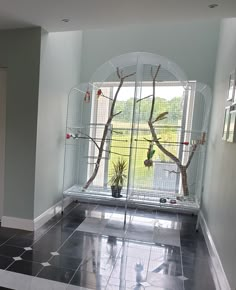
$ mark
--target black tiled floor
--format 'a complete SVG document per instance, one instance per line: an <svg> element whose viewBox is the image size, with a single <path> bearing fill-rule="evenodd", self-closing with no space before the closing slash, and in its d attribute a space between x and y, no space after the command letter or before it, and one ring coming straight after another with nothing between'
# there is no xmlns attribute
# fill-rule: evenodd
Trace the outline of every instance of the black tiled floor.
<svg viewBox="0 0 236 290"><path fill-rule="evenodd" d="M43 249L48 251L49 252L57 251L61 245L62 245L64 241L61 241L60 236L56 235L52 238L48 235L44 236L33 245L33 249L37 251L39 251Z"/></svg>
<svg viewBox="0 0 236 290"><path fill-rule="evenodd" d="M36 262L40 263L47 262L52 256L48 250L47 249L43 249L39 251L34 250L30 251L23 252L25 253L20 257L23 259L23 260Z"/></svg>
<svg viewBox="0 0 236 290"><path fill-rule="evenodd" d="M205 290L215 290L209 264L210 258L202 233L195 232L196 217L194 216L155 211L147 211L139 209L129 209L128 214L128 224L123 232L123 219L124 209L119 207L110 207L92 204L73 204L65 209L63 217L59 214L34 233L12 229L0 228L0 269L6 269L11 271L56 281L94 289L109 290L141 289L149 284L150 289L173 290L193 290L198 289ZM164 231L157 231L161 229L168 229L170 233L178 236L180 243L176 244L169 240L168 236L163 238L161 243L157 240L160 235L164 235ZM78 228L86 218L85 226L82 231ZM14 261L12 257L20 257L24 260ZM153 238L154 224L157 241ZM33 250L25 251L24 248L30 246ZM50 263L44 266L39 263ZM95 228L100 226L98 233ZM87 228L89 232L85 232Z"/></svg>
<svg viewBox="0 0 236 290"><path fill-rule="evenodd" d="M4 256L0 256L0 269L6 269L14 260L12 258Z"/></svg>
<svg viewBox="0 0 236 290"><path fill-rule="evenodd" d="M47 266L49 267L44 267L42 271L39 273L37 277L39 277L47 279L56 281L65 283L69 283L74 273L74 271L70 269L60 268L52 266Z"/></svg>
<svg viewBox="0 0 236 290"><path fill-rule="evenodd" d="M78 271L74 276L70 283L70 284L82 287L99 290L101 289L105 289L106 286L108 282L108 277L102 276L97 273L93 273L84 271Z"/></svg>
<svg viewBox="0 0 236 290"><path fill-rule="evenodd" d="M5 245L5 244L1 246L0 247L0 255L11 257L17 257L21 255L24 251L24 249L22 248L17 247L13 246Z"/></svg>
<svg viewBox="0 0 236 290"><path fill-rule="evenodd" d="M30 247L34 242L34 240L32 239L28 239L23 237L15 236L15 237L8 239L6 242L7 245L20 247L24 248L25 247Z"/></svg>
<svg viewBox="0 0 236 290"><path fill-rule="evenodd" d="M28 275L35 276L39 273L38 272L44 267L41 264L33 262L21 260L22 261L16 261L9 267L6 269L9 271L15 272Z"/></svg>
<svg viewBox="0 0 236 290"><path fill-rule="evenodd" d="M66 256L60 255L58 256L54 256L49 262L52 266L56 266L57 267L69 269L76 270L82 262L84 260L80 259L74 258Z"/></svg>

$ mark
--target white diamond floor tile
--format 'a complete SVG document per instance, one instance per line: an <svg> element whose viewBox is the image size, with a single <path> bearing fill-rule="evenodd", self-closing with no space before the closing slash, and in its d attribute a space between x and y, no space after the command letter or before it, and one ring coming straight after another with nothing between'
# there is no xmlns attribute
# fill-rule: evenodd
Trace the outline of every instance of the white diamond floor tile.
<svg viewBox="0 0 236 290"><path fill-rule="evenodd" d="M178 276L179 279L183 281L188 280L188 278L184 276Z"/></svg>
<svg viewBox="0 0 236 290"><path fill-rule="evenodd" d="M57 252L51 252L50 254L53 256L56 256L61 255Z"/></svg>
<svg viewBox="0 0 236 290"><path fill-rule="evenodd" d="M41 265L45 267L47 267L51 265L47 262L41 263Z"/></svg>
<svg viewBox="0 0 236 290"><path fill-rule="evenodd" d="M16 261L19 261L23 259L20 257L14 257L12 258Z"/></svg>

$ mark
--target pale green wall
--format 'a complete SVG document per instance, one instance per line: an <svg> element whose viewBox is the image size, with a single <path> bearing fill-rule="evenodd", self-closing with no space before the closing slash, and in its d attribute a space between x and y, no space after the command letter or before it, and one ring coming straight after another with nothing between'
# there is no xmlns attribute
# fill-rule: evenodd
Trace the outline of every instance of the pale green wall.
<svg viewBox="0 0 236 290"><path fill-rule="evenodd" d="M5 164L5 185L4 208L3 214L7 216L31 219L33 218L34 202L34 187L35 165L36 134L37 122L38 95L39 75L40 47L41 30L37 28L23 29L0 31L0 66L4 66L8 68L6 107L6 141Z"/></svg>
<svg viewBox="0 0 236 290"><path fill-rule="evenodd" d="M235 173L236 161L236 144L226 142L221 140L222 134L225 102L227 97L227 93L230 73L236 68L236 19L229 19L222 22L216 70L213 105L212 110L210 134L208 144L204 195L203 196L203 213L212 236L231 287L231 289L236 289L235 261L236 253L236 229L235 225L236 215L236 177Z"/></svg>
<svg viewBox="0 0 236 290"><path fill-rule="evenodd" d="M36 160L35 183L34 212L34 217L38 216L43 212L58 202L62 197L63 172L64 160L65 126L66 122L67 101L69 90L79 82L80 74L80 61L82 32L72 32L52 33L42 32L40 76L38 115L37 140Z"/></svg>
<svg viewBox="0 0 236 290"><path fill-rule="evenodd" d="M214 77L214 73L220 23L219 21L193 21L189 22L169 23L161 23L154 25L142 25L130 26L122 28L113 29L93 30L84 31L83 35L82 66L81 77L84 82L88 81L95 70L105 62L114 57L125 53L137 51L144 52L149 52L164 56L179 65L185 72L188 78L202 82L212 86Z"/></svg>

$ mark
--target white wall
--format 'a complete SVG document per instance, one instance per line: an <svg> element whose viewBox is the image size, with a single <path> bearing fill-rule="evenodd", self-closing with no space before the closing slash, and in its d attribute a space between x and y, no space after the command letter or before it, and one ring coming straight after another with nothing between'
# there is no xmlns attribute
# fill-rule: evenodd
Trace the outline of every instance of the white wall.
<svg viewBox="0 0 236 290"><path fill-rule="evenodd" d="M2 68L0 68L0 219L2 218L3 212L4 189L4 178L5 158L5 120L6 100L6 95L7 75L7 70Z"/></svg>
<svg viewBox="0 0 236 290"><path fill-rule="evenodd" d="M218 44L220 21L196 21L186 22L174 23L162 23L151 25L143 25L129 26L122 28L103 29L83 31L83 37L82 64L81 79L85 82L89 80L96 69L105 62L114 57L125 53L137 51L142 52L149 52L164 56L176 63L185 71L189 79L197 80L212 86L214 77L215 63Z"/></svg>
<svg viewBox="0 0 236 290"><path fill-rule="evenodd" d="M35 185L34 210L34 217L36 217L59 201L62 197L63 170L64 160L65 126L66 122L67 100L70 89L79 82L80 76L80 63L82 32L72 32L52 33L42 32L41 47L40 74L38 113L36 156Z"/></svg>
<svg viewBox="0 0 236 290"><path fill-rule="evenodd" d="M20 218L29 219L33 219L34 201L35 156L37 119L38 94L39 76L40 48L41 28L28 28L26 29L20 29L0 31L0 67L7 67L7 84L6 107L6 131L5 164L5 183L4 206L4 216L16 217Z"/></svg>
<svg viewBox="0 0 236 290"><path fill-rule="evenodd" d="M219 45L216 69L213 104L211 120L211 124L207 154L206 171L203 200L203 213L219 254L220 258L232 290L236 288L236 268L235 264L236 254L236 229L235 225L236 217L236 176L235 172L236 164L236 144L228 143L221 140L223 126L224 110L228 87L229 75L236 67L236 19L229 19L222 22Z"/></svg>

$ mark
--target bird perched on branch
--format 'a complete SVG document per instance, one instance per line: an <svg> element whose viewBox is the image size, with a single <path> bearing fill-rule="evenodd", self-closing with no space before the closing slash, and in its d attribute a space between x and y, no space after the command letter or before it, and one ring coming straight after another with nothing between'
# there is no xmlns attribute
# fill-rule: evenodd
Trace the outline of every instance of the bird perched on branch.
<svg viewBox="0 0 236 290"><path fill-rule="evenodd" d="M155 152L154 148L153 150L154 142L150 142L149 147L147 153L147 158L144 162L145 167L149 167L153 166L153 162L152 157L154 156Z"/></svg>

